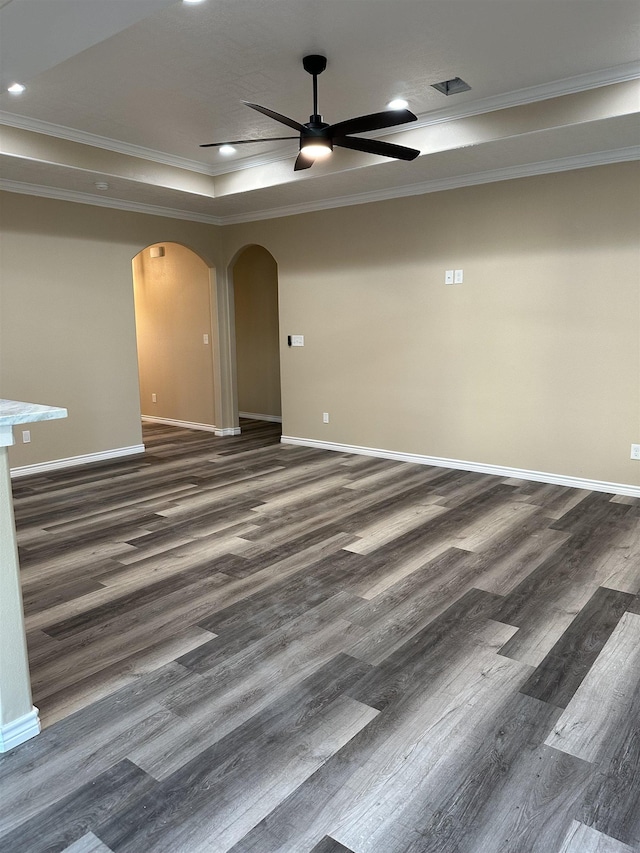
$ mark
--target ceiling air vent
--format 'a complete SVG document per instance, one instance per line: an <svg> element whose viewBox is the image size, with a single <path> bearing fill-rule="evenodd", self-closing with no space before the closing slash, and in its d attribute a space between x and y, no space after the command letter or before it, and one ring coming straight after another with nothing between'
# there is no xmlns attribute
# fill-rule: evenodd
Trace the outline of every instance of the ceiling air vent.
<svg viewBox="0 0 640 853"><path fill-rule="evenodd" d="M458 77L456 77L449 80L443 81L432 85L433 88L448 96L453 94L457 94L463 92L468 91L472 88L465 81Z"/></svg>

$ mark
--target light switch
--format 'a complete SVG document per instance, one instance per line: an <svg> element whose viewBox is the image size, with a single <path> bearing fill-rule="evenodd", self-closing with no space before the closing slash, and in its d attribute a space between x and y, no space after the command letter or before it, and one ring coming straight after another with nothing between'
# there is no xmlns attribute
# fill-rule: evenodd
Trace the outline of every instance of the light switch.
<svg viewBox="0 0 640 853"><path fill-rule="evenodd" d="M452 270L446 270L445 273L445 284L453 284L454 282L454 271Z"/></svg>
<svg viewBox="0 0 640 853"><path fill-rule="evenodd" d="M304 347L304 335L291 335L291 346L298 347Z"/></svg>
<svg viewBox="0 0 640 853"><path fill-rule="evenodd" d="M208 345L209 343L209 335L207 334L203 334L203 344Z"/></svg>

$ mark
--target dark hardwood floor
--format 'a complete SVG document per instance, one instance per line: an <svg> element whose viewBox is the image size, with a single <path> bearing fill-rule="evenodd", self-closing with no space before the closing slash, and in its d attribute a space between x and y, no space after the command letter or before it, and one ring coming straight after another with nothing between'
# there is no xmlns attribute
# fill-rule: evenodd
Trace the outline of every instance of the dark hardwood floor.
<svg viewBox="0 0 640 853"><path fill-rule="evenodd" d="M0 852L5 853L271 853L627 853L640 847L640 500L587 491L279 444L277 425L244 421L242 437L226 438L161 426L145 426L146 456L16 480L14 490L34 699L41 712L43 734L0 757Z"/></svg>

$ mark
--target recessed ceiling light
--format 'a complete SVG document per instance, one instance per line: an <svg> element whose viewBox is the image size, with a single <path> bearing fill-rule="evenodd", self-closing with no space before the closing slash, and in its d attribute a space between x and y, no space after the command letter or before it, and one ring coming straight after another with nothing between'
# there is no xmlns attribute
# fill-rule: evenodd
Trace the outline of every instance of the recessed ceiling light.
<svg viewBox="0 0 640 853"><path fill-rule="evenodd" d="M183 3L188 4L192 4L194 5L203 2L203 0L183 0Z"/></svg>
<svg viewBox="0 0 640 853"><path fill-rule="evenodd" d="M219 149L220 154L225 155L231 155L235 153L236 153L236 148L230 145L222 145Z"/></svg>
<svg viewBox="0 0 640 853"><path fill-rule="evenodd" d="M26 90L26 86L17 82L15 82L9 86L7 90L10 93L15 95L22 94Z"/></svg>
<svg viewBox="0 0 640 853"><path fill-rule="evenodd" d="M387 108L392 110L401 109L406 109L408 106L408 102L404 99L394 99L387 104Z"/></svg>
<svg viewBox="0 0 640 853"><path fill-rule="evenodd" d="M99 181L94 184L97 190L105 190L109 189L109 184L103 181Z"/></svg>

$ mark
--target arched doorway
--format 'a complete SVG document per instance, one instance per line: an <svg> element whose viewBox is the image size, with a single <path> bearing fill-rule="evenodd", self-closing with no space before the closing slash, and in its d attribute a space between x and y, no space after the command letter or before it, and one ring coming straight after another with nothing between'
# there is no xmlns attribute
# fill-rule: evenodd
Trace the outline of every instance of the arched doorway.
<svg viewBox="0 0 640 853"><path fill-rule="evenodd" d="M233 281L237 396L239 418L245 418L281 422L280 349L277 264L272 255L260 245L250 245L240 252L231 267L231 277Z"/></svg>
<svg viewBox="0 0 640 853"><path fill-rule="evenodd" d="M215 396L210 271L206 263L192 250L178 243L164 242L147 247L135 256L132 263L137 341L141 415L144 420L202 429L215 430Z"/></svg>

